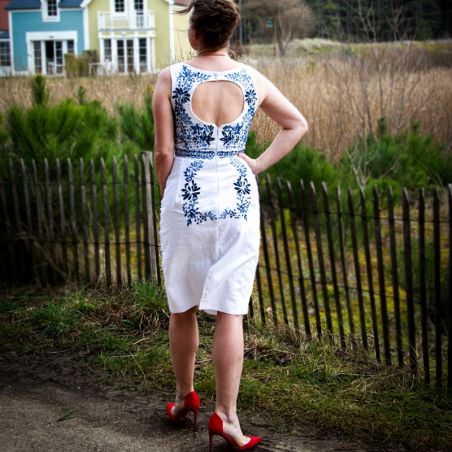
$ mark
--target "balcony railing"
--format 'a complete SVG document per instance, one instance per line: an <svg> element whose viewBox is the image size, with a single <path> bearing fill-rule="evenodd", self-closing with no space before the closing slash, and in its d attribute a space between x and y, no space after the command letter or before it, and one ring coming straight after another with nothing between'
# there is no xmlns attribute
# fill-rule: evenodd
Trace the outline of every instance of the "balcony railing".
<svg viewBox="0 0 452 452"><path fill-rule="evenodd" d="M124 30L154 29L155 29L155 13L152 11L135 11L128 14L120 15L109 12L98 12L98 30L101 31Z"/></svg>

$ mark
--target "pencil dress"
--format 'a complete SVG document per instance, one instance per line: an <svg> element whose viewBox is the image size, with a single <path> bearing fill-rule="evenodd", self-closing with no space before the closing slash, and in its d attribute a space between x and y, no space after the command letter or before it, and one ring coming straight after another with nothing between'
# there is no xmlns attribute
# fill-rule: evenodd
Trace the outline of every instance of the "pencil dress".
<svg viewBox="0 0 452 452"><path fill-rule="evenodd" d="M167 181L161 204L159 229L165 286L170 312L181 313L195 306L214 316L219 311L231 314L247 314L258 260L260 239L259 218L259 196L256 178L248 164L238 156L238 152L244 152L249 130L258 102L256 85L252 69L243 63L233 69L219 72L199 69L184 63L177 63L170 67L172 82L172 103L175 125L175 149L173 165ZM244 109L235 121L220 126L203 121L194 114L192 108L192 96L198 84L218 80L229 81L237 84L242 90L244 98Z"/></svg>

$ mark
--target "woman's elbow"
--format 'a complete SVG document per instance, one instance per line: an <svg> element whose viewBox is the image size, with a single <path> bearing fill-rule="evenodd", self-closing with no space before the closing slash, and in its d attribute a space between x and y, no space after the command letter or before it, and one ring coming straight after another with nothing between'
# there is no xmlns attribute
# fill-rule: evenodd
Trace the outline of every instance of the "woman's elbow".
<svg viewBox="0 0 452 452"><path fill-rule="evenodd" d="M307 133L309 129L308 124L305 118L303 117L302 116L298 122L297 120L296 131L299 138L300 139Z"/></svg>

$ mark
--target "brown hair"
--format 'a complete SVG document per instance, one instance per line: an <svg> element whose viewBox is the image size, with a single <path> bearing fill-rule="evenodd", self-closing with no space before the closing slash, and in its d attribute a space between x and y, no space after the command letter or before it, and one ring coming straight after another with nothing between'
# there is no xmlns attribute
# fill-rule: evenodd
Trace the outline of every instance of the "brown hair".
<svg viewBox="0 0 452 452"><path fill-rule="evenodd" d="M234 29L240 20L240 15L238 5L232 0L192 0L188 7L179 12L183 13L188 13L191 11L190 21L192 29L201 36L203 47L212 51L224 47L227 43Z"/></svg>

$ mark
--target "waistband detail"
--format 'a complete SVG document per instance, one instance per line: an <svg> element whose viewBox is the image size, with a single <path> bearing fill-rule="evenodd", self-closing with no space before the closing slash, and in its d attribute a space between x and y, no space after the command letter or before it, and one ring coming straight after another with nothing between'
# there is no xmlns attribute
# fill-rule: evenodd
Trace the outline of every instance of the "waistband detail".
<svg viewBox="0 0 452 452"><path fill-rule="evenodd" d="M179 157L184 157L202 159L212 159L216 156L220 158L224 158L238 155L238 153L243 152L243 150L233 151L210 151L188 150L175 147L175 155Z"/></svg>

